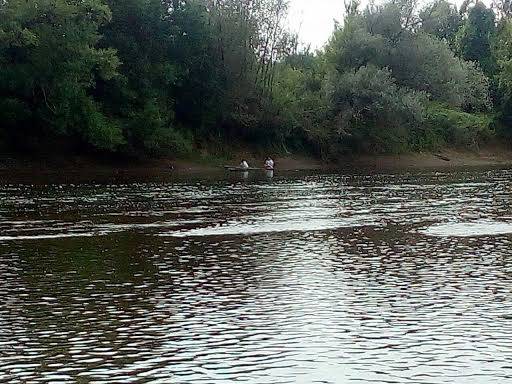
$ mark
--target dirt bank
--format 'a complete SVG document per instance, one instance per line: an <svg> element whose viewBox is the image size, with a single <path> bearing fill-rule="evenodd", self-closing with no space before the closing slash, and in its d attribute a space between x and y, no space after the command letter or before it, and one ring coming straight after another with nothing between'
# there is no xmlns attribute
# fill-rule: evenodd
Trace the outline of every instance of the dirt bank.
<svg viewBox="0 0 512 384"><path fill-rule="evenodd" d="M512 150L499 147L492 147L475 152L459 150L445 150L434 153L418 153L398 155L369 155L349 157L345 157L334 163L328 163L314 158L302 156L279 156L275 158L277 169L286 171L297 170L314 170L347 171L360 169L365 170L386 170L442 168L477 167L489 167L512 166ZM207 171L220 168L216 166L178 161L173 163L175 171ZM252 165L257 166L261 165L263 159L259 159L255 156L245 155L238 158L244 158ZM237 161L233 160L229 164L236 165Z"/></svg>
<svg viewBox="0 0 512 384"><path fill-rule="evenodd" d="M208 173L223 172L223 166L228 164L235 165L244 157L251 166L260 166L263 162L264 158L258 155L244 154L239 154L232 160L222 160L218 159L194 161L172 160L164 159L139 162L124 162L100 161L91 158L81 157L22 159L4 156L0 161L0 177L21 175L76 174L121 174L142 175L148 177L169 174ZM328 163L309 157L299 155L279 156L275 157L277 170L282 171L309 170L340 171L369 170L373 171L388 170L437 168L442 169L464 167L479 167L512 166L512 150L494 147L475 152L451 150L447 150L437 153L420 153L400 155L389 155L346 157L335 163Z"/></svg>
<svg viewBox="0 0 512 384"><path fill-rule="evenodd" d="M436 153L419 153L400 155L364 156L350 159L350 165L357 168L366 168L380 170L426 168L444 168L477 167L512 166L512 150L499 147L487 148L475 152L456 150L446 150Z"/></svg>

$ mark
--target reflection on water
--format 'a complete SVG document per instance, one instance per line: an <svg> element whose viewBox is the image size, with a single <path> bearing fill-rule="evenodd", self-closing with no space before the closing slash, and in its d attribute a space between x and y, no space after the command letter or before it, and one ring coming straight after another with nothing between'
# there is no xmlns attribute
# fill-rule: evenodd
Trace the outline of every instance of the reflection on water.
<svg viewBox="0 0 512 384"><path fill-rule="evenodd" d="M251 177L244 181L238 174L226 180L99 185L0 186L0 382L93 382L232 383L240 380L252 383L512 383L512 292L512 245L511 171L356 176Z"/></svg>
<svg viewBox="0 0 512 384"><path fill-rule="evenodd" d="M470 237L490 235L512 234L512 222L498 222L481 220L476 222L457 222L442 224L431 226L423 231L423 233L434 236L449 236Z"/></svg>

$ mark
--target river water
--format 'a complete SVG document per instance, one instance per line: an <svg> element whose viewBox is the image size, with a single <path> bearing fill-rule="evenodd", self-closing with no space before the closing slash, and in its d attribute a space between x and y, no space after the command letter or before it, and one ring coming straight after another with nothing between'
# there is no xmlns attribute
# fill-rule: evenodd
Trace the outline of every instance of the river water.
<svg viewBox="0 0 512 384"><path fill-rule="evenodd" d="M29 184L0 184L0 383L238 383L512 383L512 171L503 170L475 170L467 171L345 175L289 174L274 177L222 175L216 178L173 179L144 182Z"/></svg>

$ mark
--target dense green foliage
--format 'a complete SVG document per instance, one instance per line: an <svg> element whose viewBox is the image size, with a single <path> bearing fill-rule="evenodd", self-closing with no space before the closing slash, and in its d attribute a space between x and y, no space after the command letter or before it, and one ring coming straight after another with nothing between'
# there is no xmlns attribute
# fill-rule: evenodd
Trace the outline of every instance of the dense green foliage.
<svg viewBox="0 0 512 384"><path fill-rule="evenodd" d="M296 36L286 30L286 0L0 0L0 145L15 151L95 151L142 156L182 156L214 147L238 144L286 151L292 149L308 150L332 159L349 152L379 153L437 149L444 146L474 147L498 135L512 137L512 132L512 67L512 14L509 1L497 2L492 10L481 3L465 2L460 10L445 0L438 0L418 10L414 1L393 0L361 9L357 1L346 2L346 16L323 49L314 53L299 50Z"/></svg>
<svg viewBox="0 0 512 384"><path fill-rule="evenodd" d="M113 149L123 142L121 128L103 113L101 104L92 97L91 92L98 79L113 79L120 61L112 48L101 49L97 46L101 36L97 30L111 21L111 12L107 5L93 0L80 2L54 1L29 1L15 1L2 5L0 16L1 23L0 34L0 120L4 134L14 139L17 144L28 143L56 134L80 137L83 141L100 148Z"/></svg>
<svg viewBox="0 0 512 384"><path fill-rule="evenodd" d="M359 12L353 3L343 25L336 30L324 50L317 55L316 59L321 65L317 72L320 77L315 103L310 101L318 113L302 122L302 127L317 125L307 131L309 139L322 155L335 158L340 154L353 151L374 153L429 149L435 149L445 145L461 145L475 147L477 142L485 136L481 132L490 132L490 121L481 113L490 113L492 106L489 90L489 78L482 72L478 61L466 61L450 48L457 43L462 46L457 37L460 30L473 21L468 18L464 24L454 13L453 7L443 2L434 3L417 15L411 3L387 2L380 6L371 6ZM304 81L304 76L316 78L309 68L303 68L301 73L295 75L295 79ZM305 107L289 103L297 115ZM310 92L303 90L306 100L311 100ZM436 14L435 22L428 19L431 14ZM287 61L283 66L289 66Z"/></svg>
<svg viewBox="0 0 512 384"><path fill-rule="evenodd" d="M436 37L448 43L452 48L455 47L455 42L457 34L463 23L463 19L456 6L444 0L438 0L430 4L420 11L419 16L420 23L419 27L421 31Z"/></svg>
<svg viewBox="0 0 512 384"><path fill-rule="evenodd" d="M456 37L456 43L459 54L463 59L479 63L482 69L488 76L492 76L496 72L495 63L495 58L492 51L492 45L495 38L496 25L494 12L483 4L478 2L468 13L466 21L459 30Z"/></svg>

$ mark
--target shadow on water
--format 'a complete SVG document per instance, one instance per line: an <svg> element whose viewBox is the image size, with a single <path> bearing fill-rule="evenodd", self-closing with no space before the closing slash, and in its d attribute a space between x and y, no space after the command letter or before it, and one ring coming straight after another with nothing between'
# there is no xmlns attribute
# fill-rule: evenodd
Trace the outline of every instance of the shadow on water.
<svg viewBox="0 0 512 384"><path fill-rule="evenodd" d="M35 186L11 184L0 187L0 296L4 298L0 304L0 382L139 382L224 383L244 380L253 383L383 383L500 383L512 380L510 339L512 335L511 250L511 172L504 170L357 175L298 174L268 176L231 174L208 180L153 181L146 183L50 184Z"/></svg>

